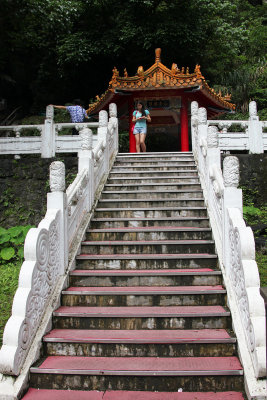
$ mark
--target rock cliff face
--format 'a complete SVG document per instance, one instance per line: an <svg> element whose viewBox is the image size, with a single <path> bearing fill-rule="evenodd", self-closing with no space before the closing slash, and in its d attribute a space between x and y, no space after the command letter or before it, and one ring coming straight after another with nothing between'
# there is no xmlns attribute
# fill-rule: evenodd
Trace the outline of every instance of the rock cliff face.
<svg viewBox="0 0 267 400"><path fill-rule="evenodd" d="M46 209L46 193L49 187L48 183L49 169L49 165L55 159L42 159L39 157L24 157L19 160L15 160L12 158L5 158L1 157L0 176L0 226L7 227L22 224L38 224ZM240 162L240 186L249 188L254 194L254 201L256 208L266 203L267 195L267 154L252 155L244 154L237 154ZM77 172L77 158L68 156L59 158L66 164L67 186Z"/></svg>
<svg viewBox="0 0 267 400"><path fill-rule="evenodd" d="M254 203L257 208L267 202L267 153L262 154L236 154L239 160L240 166L240 186L244 187L245 186L253 192L254 192Z"/></svg>
<svg viewBox="0 0 267 400"><path fill-rule="evenodd" d="M20 225L38 225L46 210L46 194L49 189L49 166L54 159L42 159L39 157L23 157L17 161L12 158L5 158L1 157L0 164L0 226L7 228L11 226ZM67 186L77 174L77 157L68 157L59 157L66 164Z"/></svg>

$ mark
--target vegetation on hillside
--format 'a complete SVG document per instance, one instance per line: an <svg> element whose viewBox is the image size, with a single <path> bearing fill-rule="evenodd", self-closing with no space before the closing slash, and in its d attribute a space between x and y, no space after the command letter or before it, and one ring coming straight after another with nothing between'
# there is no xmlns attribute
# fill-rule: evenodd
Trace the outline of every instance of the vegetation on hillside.
<svg viewBox="0 0 267 400"><path fill-rule="evenodd" d="M47 103L64 103L76 97L82 97L86 104L96 95L105 92L115 64L122 74L123 68L127 67L129 74L134 74L138 66L143 65L145 69L153 63L155 47L162 47L162 61L170 67L173 61L180 66L188 66L192 69L199 62L201 69L211 85L218 85L233 92L233 99L243 111L247 108L248 99L252 98L257 100L260 108L266 107L266 89L264 89L266 44L266 3L258 0L183 0L167 2L166 0L118 0L114 3L107 0L1 0L0 24L2 28L0 34L0 75L2 90L2 96L8 99L9 104L29 106L32 112L42 110Z"/></svg>
<svg viewBox="0 0 267 400"><path fill-rule="evenodd" d="M32 226L15 226L8 229L0 227L0 285L1 289L0 294L0 346L2 342L3 329L7 321L10 316L13 299L18 283L18 278L24 255L23 248L26 235L31 227Z"/></svg>

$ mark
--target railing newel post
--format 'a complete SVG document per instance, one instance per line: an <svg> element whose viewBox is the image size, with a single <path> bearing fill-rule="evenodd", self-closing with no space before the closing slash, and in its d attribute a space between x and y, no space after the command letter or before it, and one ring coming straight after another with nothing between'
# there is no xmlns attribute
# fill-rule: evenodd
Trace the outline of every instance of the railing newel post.
<svg viewBox="0 0 267 400"><path fill-rule="evenodd" d="M257 114L257 105L255 101L251 101L249 104L249 112L248 131L249 153L254 154L259 154L264 153L263 134L262 124L259 120L259 118Z"/></svg>
<svg viewBox="0 0 267 400"><path fill-rule="evenodd" d="M46 117L44 125L44 129L42 130L41 137L41 157L44 158L50 158L55 156L56 150L56 136L55 132L54 115L54 106L50 105L46 107Z"/></svg>
<svg viewBox="0 0 267 400"><path fill-rule="evenodd" d="M102 109L99 113L99 120L98 137L98 141L102 141L103 142L102 147L103 145L104 163L104 173L107 174L109 169L109 160L108 131L108 115L107 111L103 110Z"/></svg>
<svg viewBox="0 0 267 400"><path fill-rule="evenodd" d="M118 128L117 108L117 106L115 103L111 103L109 106L109 123L112 125L113 129L114 140L113 145L113 151L118 152L119 145Z"/></svg>
<svg viewBox="0 0 267 400"><path fill-rule="evenodd" d="M60 254L60 275L64 275L66 269L68 264L68 222L67 203L67 199L65 191L65 164L60 161L53 161L50 166L50 190L52 191L47 194L47 210L52 209L56 209L60 211L60 232L59 236L60 244L59 242Z"/></svg>
<svg viewBox="0 0 267 400"><path fill-rule="evenodd" d="M81 139L81 147L78 153L78 172L81 173L85 168L87 171L87 177L88 175L87 183L87 187L86 194L87 198L86 205L86 211L89 212L92 206L94 198L94 194L92 186L92 182L94 182L93 154L92 149L93 134L91 129L85 127L81 131L80 129L79 135Z"/></svg>

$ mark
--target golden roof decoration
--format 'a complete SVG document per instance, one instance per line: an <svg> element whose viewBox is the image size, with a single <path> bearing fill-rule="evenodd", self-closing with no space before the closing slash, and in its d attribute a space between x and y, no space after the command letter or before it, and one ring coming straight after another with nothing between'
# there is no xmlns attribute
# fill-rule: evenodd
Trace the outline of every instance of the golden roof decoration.
<svg viewBox="0 0 267 400"><path fill-rule="evenodd" d="M189 67L184 67L180 70L177 65L178 64L173 63L170 69L161 63L161 49L157 48L155 51L155 63L149 68L145 72L143 66L139 66L135 76L129 77L125 67L123 76L120 76L119 72L115 66L113 69L113 74L109 84L108 90L101 96L99 100L89 106L88 112L92 113L96 108L100 106L100 103L104 103L111 93L116 93L116 90L123 90L132 91L141 90L170 89L185 89L197 87L205 91L206 95L212 99L219 101L221 105L228 109L235 109L235 105L230 103L231 95L222 96L221 93L217 93L212 89L209 86L201 72L199 63L196 65L193 73L189 73Z"/></svg>

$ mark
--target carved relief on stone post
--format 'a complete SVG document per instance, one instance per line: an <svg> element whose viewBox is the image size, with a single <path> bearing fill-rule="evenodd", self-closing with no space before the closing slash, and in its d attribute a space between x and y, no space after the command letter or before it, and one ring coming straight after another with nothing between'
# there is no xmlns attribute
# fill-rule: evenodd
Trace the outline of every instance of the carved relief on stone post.
<svg viewBox="0 0 267 400"><path fill-rule="evenodd" d="M60 191L64 191L65 189L65 167L64 163L59 161L56 161L51 163L50 168L50 188L51 192Z"/></svg>
<svg viewBox="0 0 267 400"><path fill-rule="evenodd" d="M198 109L198 120L199 124L204 125L202 124L207 124L207 112L206 108L202 107Z"/></svg>
<svg viewBox="0 0 267 400"><path fill-rule="evenodd" d="M107 111L103 110L102 109L99 113L99 127L107 127L108 123L108 115Z"/></svg>
<svg viewBox="0 0 267 400"><path fill-rule="evenodd" d="M226 187L238 187L239 181L239 161L237 157L233 156L229 156L224 159L223 164L223 173L224 183Z"/></svg>
<svg viewBox="0 0 267 400"><path fill-rule="evenodd" d="M197 116L199 107L198 108L198 103L196 101L192 101L191 104L191 116Z"/></svg>
<svg viewBox="0 0 267 400"><path fill-rule="evenodd" d="M54 107L52 105L48 105L46 108L46 119L48 119L53 120L54 116Z"/></svg>
<svg viewBox="0 0 267 400"><path fill-rule="evenodd" d="M207 144L208 148L217 148L219 143L218 132L218 128L215 126L209 126L208 129Z"/></svg>
<svg viewBox="0 0 267 400"><path fill-rule="evenodd" d="M109 106L109 116L111 117L115 117L116 119L117 115L117 107L115 103L110 103Z"/></svg>
<svg viewBox="0 0 267 400"><path fill-rule="evenodd" d="M92 130L88 128L85 128L80 131L79 135L81 138L81 149L84 150L91 150L92 148Z"/></svg>
<svg viewBox="0 0 267 400"><path fill-rule="evenodd" d="M250 117L257 117L257 105L255 101L251 101L249 104L249 113Z"/></svg>

